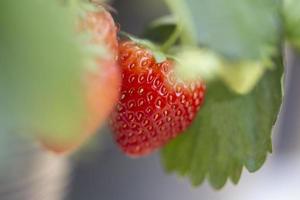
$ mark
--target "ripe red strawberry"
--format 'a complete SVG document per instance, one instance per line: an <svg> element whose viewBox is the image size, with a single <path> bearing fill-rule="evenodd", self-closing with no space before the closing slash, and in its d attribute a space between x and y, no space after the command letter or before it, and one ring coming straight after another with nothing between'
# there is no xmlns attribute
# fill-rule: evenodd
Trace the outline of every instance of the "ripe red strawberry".
<svg viewBox="0 0 300 200"><path fill-rule="evenodd" d="M122 70L122 77L121 96L112 117L111 123L115 139L118 144L125 153L133 157L145 155L160 147L181 133L190 125L201 106L204 100L205 88L205 84L201 81L190 83L185 83L175 78L172 60L168 60L161 63L156 63L152 53L148 50L130 41L119 43L119 64Z"/></svg>
<svg viewBox="0 0 300 200"><path fill-rule="evenodd" d="M121 81L121 77L120 70L117 63L118 50L117 31L114 21L110 13L103 9L100 10L87 12L84 17L79 20L79 34L83 34L88 33L89 39L88 43L83 45L89 46L88 45L98 46L105 49L105 55L98 55L95 62L96 66L95 68L91 69L86 66L83 66L82 78L83 82L82 82L84 89L84 97L86 104L87 115L85 120L80 125L80 130L76 133L72 134L73 137L62 140L59 136L60 133L54 133L49 137L40 138L44 146L50 150L59 153L61 153L75 149L81 144L92 134L96 132L96 129L100 127L113 109L114 106L118 99L119 90Z"/></svg>

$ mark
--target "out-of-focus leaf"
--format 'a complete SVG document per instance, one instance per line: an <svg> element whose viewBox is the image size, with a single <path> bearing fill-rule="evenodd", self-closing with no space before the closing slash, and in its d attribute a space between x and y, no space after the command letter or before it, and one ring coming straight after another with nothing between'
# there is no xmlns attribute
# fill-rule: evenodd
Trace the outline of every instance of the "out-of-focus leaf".
<svg viewBox="0 0 300 200"><path fill-rule="evenodd" d="M24 0L20 1L14 0L0 0L0 77L1 109L1 127L5 122L11 122L11 127L16 129L21 128L28 128L37 134L43 134L50 135L64 139L71 137L78 132L80 124L85 115L81 78L83 57L76 39L75 32L75 17L74 9L60 5L57 1ZM4 123L2 119L7 119Z"/></svg>
<svg viewBox="0 0 300 200"><path fill-rule="evenodd" d="M256 85L264 74L266 70L266 69L261 62L246 61L242 61L240 62L233 62L227 63L223 65L221 70L220 71L220 76L223 81L228 85L231 90L239 94L246 94L250 92Z"/></svg>
<svg viewBox="0 0 300 200"><path fill-rule="evenodd" d="M297 48L300 49L300 1L298 0L283 0L284 4L283 3L284 10L283 8L284 21L285 33L287 37L287 38L291 43L293 45Z"/></svg>
<svg viewBox="0 0 300 200"><path fill-rule="evenodd" d="M212 81L219 79L223 81L231 90L239 94L246 94L252 91L252 90L256 85L264 74L267 69L262 62L256 61L229 61L212 51L208 49L202 48L190 48L185 47L181 48L177 48L177 52L173 57L176 61L175 70L180 78L184 80L191 81L198 79L203 79L207 82Z"/></svg>
<svg viewBox="0 0 300 200"><path fill-rule="evenodd" d="M144 37L154 42L159 43L163 43L167 41L175 30L176 28L176 22L174 18L174 17L169 16L165 16L165 17L159 19L150 24L146 29L143 35L143 37Z"/></svg>
<svg viewBox="0 0 300 200"><path fill-rule="evenodd" d="M206 82L217 79L223 67L223 61L218 55L211 51L207 49L195 48L181 48L177 53L175 57L176 58L175 71L178 77L183 80L191 81L199 79L204 79Z"/></svg>
<svg viewBox="0 0 300 200"><path fill-rule="evenodd" d="M279 25L280 21L279 10L281 5L279 0L246 0L248 1L235 0L165 0L167 4L178 19L183 27L186 43L195 44L201 44L219 53L228 58L233 59L262 60L269 57L276 51L280 33Z"/></svg>
<svg viewBox="0 0 300 200"><path fill-rule="evenodd" d="M271 140L271 132L277 116L282 101L281 86L281 80L283 69L281 60L277 60L277 67L267 72L252 92L246 95L237 95L229 90L220 82L213 82L209 84L205 103L194 122L188 130L177 138L170 142L162 151L162 159L167 171L175 172L181 175L189 177L192 183L196 185L200 184L206 177L210 182L215 188L220 188L226 183L227 179L231 179L236 184L240 177L242 169L244 166L251 172L258 170L264 162L268 153L272 151Z"/></svg>

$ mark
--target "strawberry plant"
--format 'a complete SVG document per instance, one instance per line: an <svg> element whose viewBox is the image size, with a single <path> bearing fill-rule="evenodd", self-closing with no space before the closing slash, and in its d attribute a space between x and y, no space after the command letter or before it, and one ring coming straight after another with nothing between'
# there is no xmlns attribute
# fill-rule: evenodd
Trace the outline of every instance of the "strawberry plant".
<svg viewBox="0 0 300 200"><path fill-rule="evenodd" d="M161 0L167 7L170 13L150 23L139 36L124 32L122 25L112 18L109 2L93 0L22 0L0 0L0 86L1 130L5 133L24 133L46 149L58 153L73 152L80 148L106 121L110 121L112 136L124 154L133 157L146 156L156 151L161 151L162 164L166 170L189 178L192 184L198 185L207 179L214 188L221 188L229 180L236 184L239 180L243 169L254 172L262 166L272 149L272 130L280 110L283 98L284 55L283 50L286 41L298 51L300 47L300 5L297 0L225 0Z"/></svg>

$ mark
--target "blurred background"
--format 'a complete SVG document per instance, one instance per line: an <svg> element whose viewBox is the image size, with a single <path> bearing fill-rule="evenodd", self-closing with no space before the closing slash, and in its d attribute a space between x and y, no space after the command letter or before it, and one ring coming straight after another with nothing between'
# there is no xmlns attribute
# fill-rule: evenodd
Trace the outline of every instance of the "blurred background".
<svg viewBox="0 0 300 200"><path fill-rule="evenodd" d="M124 156L114 144L107 128L102 129L100 134L92 139L93 145L84 148L73 157L58 157L43 151L37 147L31 146L29 141L21 138L15 138L10 134L4 140L0 141L0 145L13 149L10 156L0 154L1 161L5 166L6 174L0 174L0 200L97 200L101 199L106 200L151 200L155 199L164 200L254 200L300 200L300 192L298 188L300 184L300 133L300 105L299 79L300 73L300 56L297 56L291 48L286 47L284 51L285 55L286 71L285 100L277 123L273 132L273 154L269 155L265 164L258 172L251 174L244 170L238 185L233 185L229 182L219 191L212 189L207 182L198 187L191 186L188 180L169 174L165 173L160 163L159 152L146 158L138 159L131 159ZM160 0L144 1L138 0L122 1L118 0L112 5L117 11L115 15L117 21L122 25L122 30L139 35L145 26L154 19L168 12ZM28 144L18 147L9 146L9 144ZM10 159L12 157L18 159Z"/></svg>

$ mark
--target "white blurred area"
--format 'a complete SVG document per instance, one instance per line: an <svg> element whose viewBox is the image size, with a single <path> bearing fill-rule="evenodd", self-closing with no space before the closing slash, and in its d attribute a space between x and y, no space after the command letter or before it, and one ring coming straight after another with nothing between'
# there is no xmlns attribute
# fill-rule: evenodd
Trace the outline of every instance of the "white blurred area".
<svg viewBox="0 0 300 200"><path fill-rule="evenodd" d="M217 199L234 200L300 200L300 192L299 188L300 180L300 175L299 171L300 167L300 159L295 159L296 155L292 156L288 156L279 160L275 160L271 157L262 169L255 173L251 174L244 172L242 178L240 182L236 187L228 186L221 192L219 192Z"/></svg>
<svg viewBox="0 0 300 200"><path fill-rule="evenodd" d="M2 151L0 153L0 200L61 200L65 197L66 191L66 186L69 182L69 176L70 168L69 161L64 157L59 157L44 150L37 144L33 144L32 140L23 135L19 135L12 133L0 132L0 146Z"/></svg>

